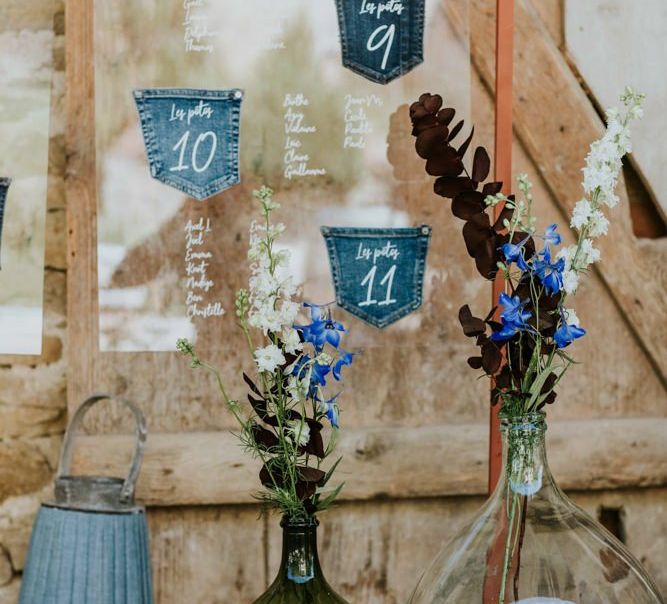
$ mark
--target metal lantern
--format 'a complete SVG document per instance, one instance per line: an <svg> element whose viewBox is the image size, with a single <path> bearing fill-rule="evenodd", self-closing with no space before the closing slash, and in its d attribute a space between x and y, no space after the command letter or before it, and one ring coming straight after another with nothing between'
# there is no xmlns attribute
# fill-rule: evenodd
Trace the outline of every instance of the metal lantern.
<svg viewBox="0 0 667 604"><path fill-rule="evenodd" d="M96 403L113 398L106 395L94 395L85 401L76 412L66 433L55 488L55 501L41 506L32 534L21 590L19 604L153 604L151 583L150 560L145 509L134 504L135 485L140 470L147 433L145 420L138 408L128 401L118 399L131 410L136 420L136 442L134 454L127 478L88 476L74 476L70 474L73 440L85 414Z"/></svg>

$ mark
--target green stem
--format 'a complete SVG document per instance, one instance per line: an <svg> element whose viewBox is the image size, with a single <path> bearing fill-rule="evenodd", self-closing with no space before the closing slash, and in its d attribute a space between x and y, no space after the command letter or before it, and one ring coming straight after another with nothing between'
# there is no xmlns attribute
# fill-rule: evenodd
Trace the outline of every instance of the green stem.
<svg viewBox="0 0 667 604"><path fill-rule="evenodd" d="M506 540L500 591L499 596L499 604L504 604L506 595L507 581L509 575L514 548L513 547L513 537L514 523L518 501L518 494L512 493L511 503L508 520L508 531Z"/></svg>

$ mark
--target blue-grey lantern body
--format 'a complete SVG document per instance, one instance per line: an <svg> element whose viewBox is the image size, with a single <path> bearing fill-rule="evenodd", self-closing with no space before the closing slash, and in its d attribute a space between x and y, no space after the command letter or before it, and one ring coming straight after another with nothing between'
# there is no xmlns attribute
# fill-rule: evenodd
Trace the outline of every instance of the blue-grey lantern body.
<svg viewBox="0 0 667 604"><path fill-rule="evenodd" d="M412 228L368 228L322 227L321 231L325 239L329 256L337 303L340 307L373 326L383 328L399 320L420 307L422 303L424 275L431 227L424 225Z"/></svg>
<svg viewBox="0 0 667 604"><path fill-rule="evenodd" d="M8 190L11 183L11 179L4 177L0 177L0 251L1 249L2 235L3 231L4 215L4 211Z"/></svg>
<svg viewBox="0 0 667 604"><path fill-rule="evenodd" d="M55 501L41 506L33 529L21 587L19 604L153 604L148 536L145 509L134 504L134 487L140 468L146 436L145 420L137 408L127 401L123 401L133 412L137 421L135 455L127 478L69 475L72 453L72 437L88 409L98 402L110 398L104 395L96 395L84 402L75 415L65 437L59 472L55 489Z"/></svg>
<svg viewBox="0 0 667 604"><path fill-rule="evenodd" d="M199 200L204 200L240 182L239 154L240 136L240 117L243 94L240 90L145 89L135 91L134 96L138 111L151 174L154 178Z"/></svg>
<svg viewBox="0 0 667 604"><path fill-rule="evenodd" d="M376 83L385 84L407 73L423 61L423 46L425 15L425 0L336 0L339 24L343 65L353 71Z"/></svg>

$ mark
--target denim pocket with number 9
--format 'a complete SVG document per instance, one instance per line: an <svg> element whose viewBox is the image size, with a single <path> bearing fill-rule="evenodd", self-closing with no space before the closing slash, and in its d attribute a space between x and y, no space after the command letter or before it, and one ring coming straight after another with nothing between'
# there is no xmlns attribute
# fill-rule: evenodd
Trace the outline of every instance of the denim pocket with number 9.
<svg viewBox="0 0 667 604"><path fill-rule="evenodd" d="M414 228L351 228L321 227L325 239L329 256L338 305L355 316L375 327L383 328L397 321L420 307L422 303L423 284L431 227L425 225Z"/></svg>
<svg viewBox="0 0 667 604"><path fill-rule="evenodd" d="M5 204L8 190L11 183L11 179L3 177L0 177L0 249L1 251L2 233L3 231L4 213Z"/></svg>
<svg viewBox="0 0 667 604"><path fill-rule="evenodd" d="M423 46L425 11L425 0L336 0L344 66L376 83L385 84L405 74L423 61Z"/></svg>
<svg viewBox="0 0 667 604"><path fill-rule="evenodd" d="M240 182L239 169L239 149L240 113L243 94L241 90L144 89L134 92L151 173L154 178L199 200L208 198Z"/></svg>

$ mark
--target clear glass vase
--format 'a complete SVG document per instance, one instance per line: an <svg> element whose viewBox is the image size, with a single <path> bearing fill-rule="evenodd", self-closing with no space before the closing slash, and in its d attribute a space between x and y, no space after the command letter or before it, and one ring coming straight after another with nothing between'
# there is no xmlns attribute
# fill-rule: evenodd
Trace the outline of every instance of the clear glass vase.
<svg viewBox="0 0 667 604"><path fill-rule="evenodd" d="M281 525L283 529L283 548L281 565L277 576L270 588L253 604L348 604L343 598L336 594L325 579L320 565L317 548L317 532L318 522L315 518L307 522L293 522L283 519Z"/></svg>
<svg viewBox="0 0 667 604"><path fill-rule="evenodd" d="M548 466L545 449L546 424L542 412L519 418L502 418L503 452L503 469L497 488L490 499L473 520L438 556L422 577L409 604L504 604L512 602L527 604L659 604L663 602L658 590L640 564L619 541L570 500L556 484Z"/></svg>

